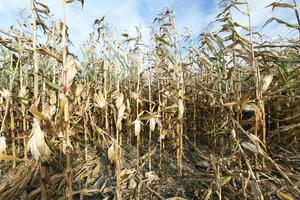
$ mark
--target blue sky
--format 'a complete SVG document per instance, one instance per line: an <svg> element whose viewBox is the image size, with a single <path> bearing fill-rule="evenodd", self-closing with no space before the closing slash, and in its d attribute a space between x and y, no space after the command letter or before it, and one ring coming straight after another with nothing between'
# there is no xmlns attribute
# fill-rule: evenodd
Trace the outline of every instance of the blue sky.
<svg viewBox="0 0 300 200"><path fill-rule="evenodd" d="M132 33L135 31L134 26L139 26L146 37L148 32L150 32L149 28L152 24L153 20L162 9L166 7L173 9L175 11L177 27L179 33L184 33L184 27L188 28L196 35L204 31L207 26L214 18L220 10L218 6L218 0L86 0L83 10L80 3L76 2L67 5L67 22L70 27L70 35L71 39L76 46L83 43L87 38L92 29L92 25L95 19L104 16L108 22L116 27L120 32L125 31ZM272 24L262 30L262 26L269 17L276 16L295 22L293 13L283 10L272 12L270 8L263 8L275 0L249 0L252 16L252 23L255 29L273 37L279 35L285 36L290 35L296 35L280 25ZM23 8L30 9L30 0L0 0L0 29L7 29L13 24L17 22L18 12ZM61 18L62 11L61 8L61 0L40 0L40 2L48 5L51 11L57 18ZM236 20L247 25L247 19L235 12L234 16ZM285 2L292 1L287 0Z"/></svg>

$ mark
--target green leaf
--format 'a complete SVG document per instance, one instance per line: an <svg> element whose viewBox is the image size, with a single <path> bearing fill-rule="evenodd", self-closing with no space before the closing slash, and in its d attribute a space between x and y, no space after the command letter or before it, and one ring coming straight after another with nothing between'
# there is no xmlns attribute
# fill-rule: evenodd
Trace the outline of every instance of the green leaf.
<svg viewBox="0 0 300 200"><path fill-rule="evenodd" d="M63 90L59 85L46 81L46 84L51 87L51 88L59 91L63 91Z"/></svg>
<svg viewBox="0 0 300 200"><path fill-rule="evenodd" d="M169 46L171 46L166 40L161 37L156 35L155 38L157 40Z"/></svg>
<svg viewBox="0 0 300 200"><path fill-rule="evenodd" d="M227 176L223 177L223 179L221 181L221 186L224 186L230 182L232 178L231 176Z"/></svg>

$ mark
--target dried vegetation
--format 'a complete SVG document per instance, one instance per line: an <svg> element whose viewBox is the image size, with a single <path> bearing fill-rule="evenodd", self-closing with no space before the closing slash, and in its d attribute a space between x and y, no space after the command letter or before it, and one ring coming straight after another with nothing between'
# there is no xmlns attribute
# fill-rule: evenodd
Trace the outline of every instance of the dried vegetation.
<svg viewBox="0 0 300 200"><path fill-rule="evenodd" d="M13 26L7 31L0 29L0 74L1 78L0 105L1 132L0 143L0 199L212 199L295 199L300 196L300 156L299 152L300 110L300 68L299 39L282 39L273 41L251 29L251 13L246 2L224 0L220 2L222 10L213 23L217 27L215 31L202 33L196 41L189 33L181 37L177 34L173 10L164 9L154 20L155 28L151 34L151 41L144 43L139 28L135 36L127 33L118 34L105 21L104 17L95 20L94 29L83 49L81 62L67 50L70 45L68 28L64 21L58 22L52 19L47 6L32 0L31 17ZM276 2L268 6L274 9L284 9L288 12L293 12L300 23L296 3ZM300 24L292 24L278 18L266 20L266 25L274 23L300 32ZM244 25L232 19L232 10L240 12L249 18L249 23Z"/></svg>

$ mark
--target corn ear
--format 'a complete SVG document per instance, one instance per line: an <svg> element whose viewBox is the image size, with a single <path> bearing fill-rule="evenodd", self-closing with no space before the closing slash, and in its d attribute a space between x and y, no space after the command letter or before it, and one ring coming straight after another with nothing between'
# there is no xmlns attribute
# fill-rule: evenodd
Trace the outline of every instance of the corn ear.
<svg viewBox="0 0 300 200"><path fill-rule="evenodd" d="M45 136L44 133L41 129L40 125L37 119L34 118L34 120L33 127L31 132L29 142L28 140L28 145L29 149L33 156L35 160L41 160L42 162L48 160L50 157L51 152L45 140Z"/></svg>
<svg viewBox="0 0 300 200"><path fill-rule="evenodd" d="M153 117L149 119L150 126L150 130L153 131L155 130L156 123L156 119Z"/></svg>
<svg viewBox="0 0 300 200"><path fill-rule="evenodd" d="M7 149L6 138L3 136L1 136L0 139L0 155L5 154L6 154L6 147Z"/></svg>
<svg viewBox="0 0 300 200"><path fill-rule="evenodd" d="M182 119L184 112L184 104L182 99L180 97L178 100L178 119Z"/></svg>

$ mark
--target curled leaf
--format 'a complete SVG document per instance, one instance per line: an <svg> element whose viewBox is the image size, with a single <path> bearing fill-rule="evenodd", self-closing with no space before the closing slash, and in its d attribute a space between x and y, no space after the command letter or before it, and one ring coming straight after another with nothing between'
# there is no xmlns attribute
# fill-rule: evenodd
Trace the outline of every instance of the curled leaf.
<svg viewBox="0 0 300 200"><path fill-rule="evenodd" d="M156 174L152 171L148 172L146 172L145 175L146 178L151 181L156 180L160 179L159 178L157 174Z"/></svg>
<svg viewBox="0 0 300 200"><path fill-rule="evenodd" d="M259 88L259 92L262 94L266 92L271 82L272 82L273 76L274 75L270 74L266 76L265 76L261 82Z"/></svg>

